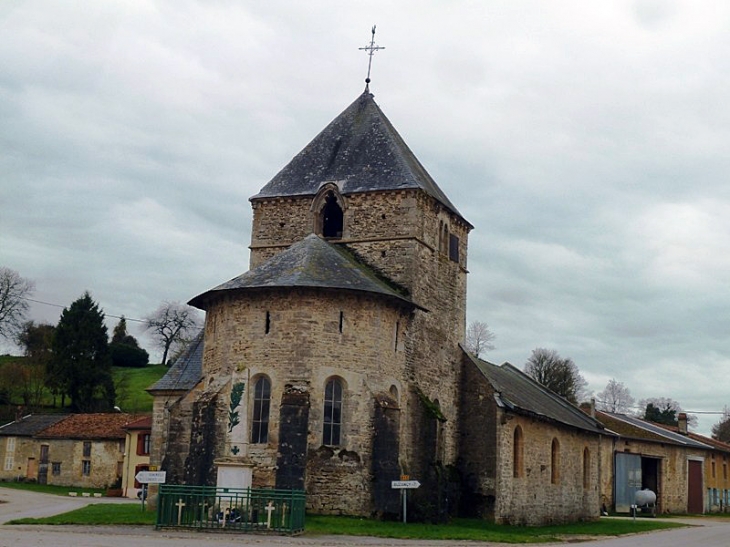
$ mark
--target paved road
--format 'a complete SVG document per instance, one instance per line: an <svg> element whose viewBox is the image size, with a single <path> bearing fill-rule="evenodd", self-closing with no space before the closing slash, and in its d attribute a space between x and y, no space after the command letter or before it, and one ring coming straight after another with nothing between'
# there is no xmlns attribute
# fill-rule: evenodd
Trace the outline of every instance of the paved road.
<svg viewBox="0 0 730 547"><path fill-rule="evenodd" d="M470 542L438 541L415 541L341 536L299 537L294 538L200 532L157 531L150 527L128 526L19 526L13 525L0 528L0 547L20 547L29 546L52 547L127 547L134 546L157 547L239 547L243 544L261 547L360 547L497 547L505 544ZM702 524L691 528L637 535L621 538L586 542L581 545L601 547L686 547L695 545L705 547L728 547L730 543L730 521L702 519L687 521L691 524ZM66 512L91 503L129 503L129 500L110 498L68 498L0 488L0 524L19 517L40 517Z"/></svg>
<svg viewBox="0 0 730 547"><path fill-rule="evenodd" d="M0 487L0 525L10 520L27 517L36 518L50 516L67 512L95 503L134 503L134 500L123 498L65 497Z"/></svg>

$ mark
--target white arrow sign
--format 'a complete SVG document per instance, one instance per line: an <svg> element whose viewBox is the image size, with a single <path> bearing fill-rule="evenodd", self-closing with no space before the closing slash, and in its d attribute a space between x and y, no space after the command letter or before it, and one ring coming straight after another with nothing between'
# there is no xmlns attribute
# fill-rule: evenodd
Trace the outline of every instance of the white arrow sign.
<svg viewBox="0 0 730 547"><path fill-rule="evenodd" d="M135 476L135 480L141 483L165 483L166 479L166 471L139 471Z"/></svg>
<svg viewBox="0 0 730 547"><path fill-rule="evenodd" d="M391 485L392 489L415 489L420 487L420 482L416 480L409 480L405 481L392 481Z"/></svg>

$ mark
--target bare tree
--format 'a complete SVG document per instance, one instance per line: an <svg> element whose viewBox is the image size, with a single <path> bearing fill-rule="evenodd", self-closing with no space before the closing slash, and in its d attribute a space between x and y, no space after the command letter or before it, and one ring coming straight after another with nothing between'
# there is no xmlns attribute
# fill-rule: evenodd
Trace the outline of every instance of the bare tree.
<svg viewBox="0 0 730 547"><path fill-rule="evenodd" d="M631 395L629 390L622 382L618 382L614 379L610 379L605 389L597 394L596 407L600 410L616 413L628 414L635 400Z"/></svg>
<svg viewBox="0 0 730 547"><path fill-rule="evenodd" d="M164 302L156 311L145 319L146 329L150 331L163 350L162 364L166 365L169 352L174 345L188 341L195 335L200 328L200 323L196 312L192 307L175 302Z"/></svg>
<svg viewBox="0 0 730 547"><path fill-rule="evenodd" d="M485 353L494 349L495 347L492 342L497 337L489 328L487 323L479 321L473 321L467 327L465 345L468 351L478 357Z"/></svg>
<svg viewBox="0 0 730 547"><path fill-rule="evenodd" d="M6 267L0 267L0 336L10 340L15 338L22 329L25 315L29 307L27 297L34 291L34 283L21 277L18 272Z"/></svg>
<svg viewBox="0 0 730 547"><path fill-rule="evenodd" d="M535 348L524 366L524 372L538 382L557 394L564 397L573 404L577 404L579 399L586 395L587 381L580 373L576 364L569 358L561 358L557 351L543 348Z"/></svg>

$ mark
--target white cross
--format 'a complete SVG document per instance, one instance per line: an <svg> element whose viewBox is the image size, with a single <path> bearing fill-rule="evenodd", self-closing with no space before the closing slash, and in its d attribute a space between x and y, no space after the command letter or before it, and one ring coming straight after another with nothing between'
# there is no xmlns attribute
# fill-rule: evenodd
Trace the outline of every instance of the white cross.
<svg viewBox="0 0 730 547"><path fill-rule="evenodd" d="M270 500L268 504L265 508L268 514L267 517L267 528L270 529L271 527L272 512L275 510L275 506L273 505L271 501Z"/></svg>
<svg viewBox="0 0 730 547"><path fill-rule="evenodd" d="M178 519L177 523L179 527L181 525L182 511L183 509L186 505L181 498L180 498L178 502L174 505L178 507Z"/></svg>

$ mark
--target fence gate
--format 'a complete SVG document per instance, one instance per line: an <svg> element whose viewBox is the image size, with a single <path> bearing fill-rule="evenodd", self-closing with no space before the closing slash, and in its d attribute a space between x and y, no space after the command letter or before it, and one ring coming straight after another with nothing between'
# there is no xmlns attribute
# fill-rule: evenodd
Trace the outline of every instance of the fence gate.
<svg viewBox="0 0 730 547"><path fill-rule="evenodd" d="M297 490L254 489L241 489L161 484L159 489L156 528L166 527L208 529L281 534L297 534L303 532L305 516L305 492Z"/></svg>

